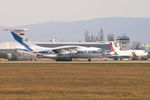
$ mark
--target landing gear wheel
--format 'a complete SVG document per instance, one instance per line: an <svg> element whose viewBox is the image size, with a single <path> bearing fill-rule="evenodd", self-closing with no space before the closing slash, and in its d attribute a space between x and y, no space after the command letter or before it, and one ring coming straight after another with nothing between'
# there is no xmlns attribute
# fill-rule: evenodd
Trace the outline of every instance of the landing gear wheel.
<svg viewBox="0 0 150 100"><path fill-rule="evenodd" d="M91 58L89 58L88 60L90 63L91 59Z"/></svg>
<svg viewBox="0 0 150 100"><path fill-rule="evenodd" d="M118 58L115 58L112 60L117 61L118 61Z"/></svg>

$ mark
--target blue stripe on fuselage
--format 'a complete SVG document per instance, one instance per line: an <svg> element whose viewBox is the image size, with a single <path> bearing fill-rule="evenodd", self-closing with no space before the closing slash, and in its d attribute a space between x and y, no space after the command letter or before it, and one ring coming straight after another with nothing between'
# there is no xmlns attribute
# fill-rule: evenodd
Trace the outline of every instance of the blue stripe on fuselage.
<svg viewBox="0 0 150 100"><path fill-rule="evenodd" d="M36 53L47 54L54 54L54 52L52 51L39 51Z"/></svg>
<svg viewBox="0 0 150 100"><path fill-rule="evenodd" d="M68 54L72 54L70 55L74 54L72 55L79 54L103 54L105 52L101 51L77 51L77 53L65 53ZM54 54L56 52L51 51L39 51L36 53L47 54ZM60 53L60 54L61 54L62 53ZM56 53L56 54L57 54L57 53ZM58 53L58 54L59 54L59 53Z"/></svg>
<svg viewBox="0 0 150 100"><path fill-rule="evenodd" d="M82 54L102 54L104 52L102 51L77 51L77 53Z"/></svg>
<svg viewBox="0 0 150 100"><path fill-rule="evenodd" d="M13 32L11 32L15 40L21 44L30 51L33 51L33 49L31 49L31 47L27 45L27 44L23 42L23 38L22 38Z"/></svg>

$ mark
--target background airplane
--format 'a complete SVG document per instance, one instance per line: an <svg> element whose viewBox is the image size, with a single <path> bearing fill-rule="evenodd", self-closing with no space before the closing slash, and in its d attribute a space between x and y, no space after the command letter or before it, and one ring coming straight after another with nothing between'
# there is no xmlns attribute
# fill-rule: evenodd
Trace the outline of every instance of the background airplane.
<svg viewBox="0 0 150 100"><path fill-rule="evenodd" d="M118 59L122 60L123 58L127 58L130 59L128 58L134 59L138 59L136 60L140 59L143 60L147 60L148 52L147 52L144 50L125 50L121 51L119 47L118 48L114 42L111 42L110 45L111 52L107 54L109 57L109 58L113 58L114 60L118 60Z"/></svg>
<svg viewBox="0 0 150 100"><path fill-rule="evenodd" d="M34 44L29 40L27 39L25 34L23 33L29 29L3 29L6 31L10 31L15 40L23 46L23 48L19 47L16 47L17 49L31 53L33 53L37 55L37 57L43 57L50 58L58 60L67 61L71 61L73 57L74 58L87 58L90 62L91 58L98 58L103 57L104 52L100 50L102 49L100 48L95 47L91 47L75 46L76 45L68 46L63 46L52 48L48 48L39 46Z"/></svg>

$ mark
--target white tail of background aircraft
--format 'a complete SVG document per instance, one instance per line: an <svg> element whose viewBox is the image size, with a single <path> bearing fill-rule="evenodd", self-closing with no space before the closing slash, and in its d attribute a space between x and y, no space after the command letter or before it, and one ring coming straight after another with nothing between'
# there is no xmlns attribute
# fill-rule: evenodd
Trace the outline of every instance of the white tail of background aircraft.
<svg viewBox="0 0 150 100"><path fill-rule="evenodd" d="M117 46L113 43L115 42L110 42L110 46L112 54L113 53L117 53L117 55L120 50L120 48L116 47Z"/></svg>

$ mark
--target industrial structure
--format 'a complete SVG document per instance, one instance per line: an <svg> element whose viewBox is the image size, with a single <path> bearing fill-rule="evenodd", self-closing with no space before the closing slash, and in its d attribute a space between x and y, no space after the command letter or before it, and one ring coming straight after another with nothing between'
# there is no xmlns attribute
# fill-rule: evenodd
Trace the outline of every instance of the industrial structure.
<svg viewBox="0 0 150 100"><path fill-rule="evenodd" d="M100 29L100 33L99 31L97 35L89 33L89 31L86 31L85 34L85 42L93 42L104 41L104 34L103 29Z"/></svg>

